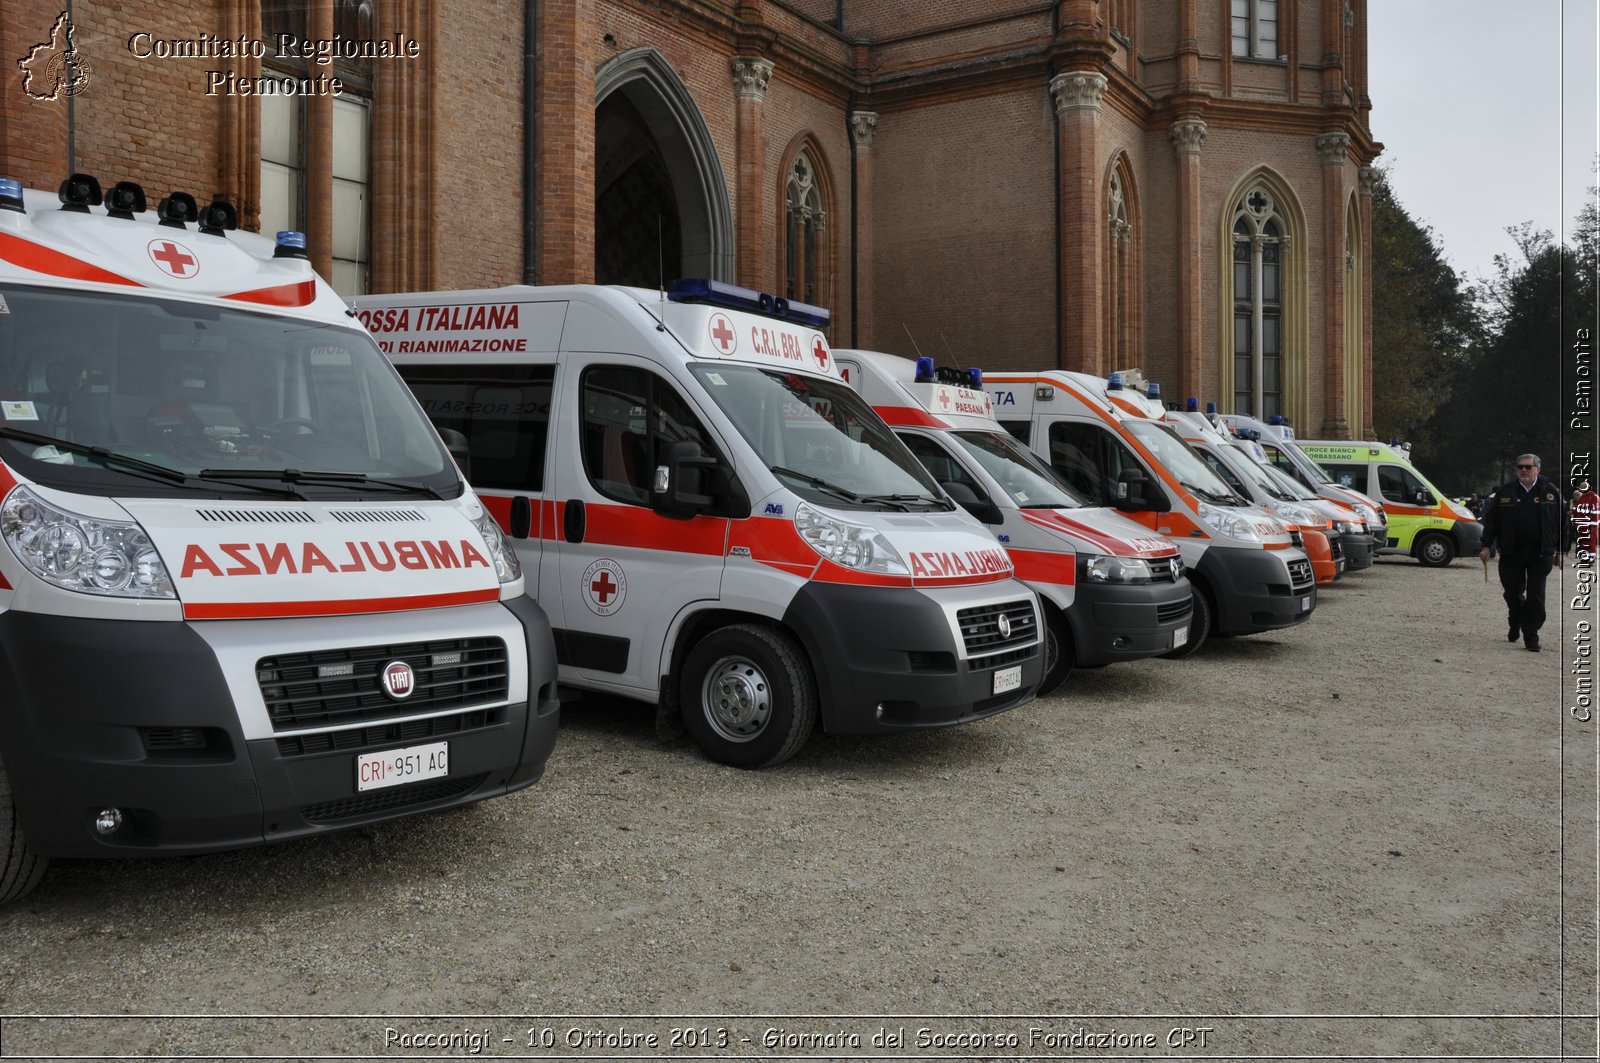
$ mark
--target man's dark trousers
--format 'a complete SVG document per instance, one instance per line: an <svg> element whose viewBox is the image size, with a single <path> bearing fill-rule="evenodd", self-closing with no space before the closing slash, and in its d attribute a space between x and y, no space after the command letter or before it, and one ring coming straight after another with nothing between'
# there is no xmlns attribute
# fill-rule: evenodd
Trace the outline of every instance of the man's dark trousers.
<svg viewBox="0 0 1600 1063"><path fill-rule="evenodd" d="M1508 627L1520 630L1525 638L1536 639L1546 617L1545 600L1545 583L1553 565L1553 557L1518 550L1512 553L1501 552L1498 563L1498 571L1508 609Z"/></svg>

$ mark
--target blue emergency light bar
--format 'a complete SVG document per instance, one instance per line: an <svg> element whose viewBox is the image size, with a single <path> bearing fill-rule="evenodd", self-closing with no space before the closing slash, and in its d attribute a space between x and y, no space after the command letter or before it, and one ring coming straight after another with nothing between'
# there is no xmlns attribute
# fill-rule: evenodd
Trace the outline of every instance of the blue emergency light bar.
<svg viewBox="0 0 1600 1063"><path fill-rule="evenodd" d="M820 329L826 327L831 317L828 309L723 282L701 278L681 278L668 283L667 296L671 301L687 303L702 303L728 309L754 313Z"/></svg>
<svg viewBox="0 0 1600 1063"><path fill-rule="evenodd" d="M1186 410L1189 412L1199 412L1199 403L1197 397L1191 396L1186 399Z"/></svg>
<svg viewBox="0 0 1600 1063"><path fill-rule="evenodd" d="M275 258L291 257L304 259L308 258L306 233L298 231L279 231L276 235L276 247L274 253Z"/></svg>
<svg viewBox="0 0 1600 1063"><path fill-rule="evenodd" d="M1107 383L1107 390L1120 390L1124 389L1125 383L1125 378L1121 372L1114 372L1109 375Z"/></svg>
<svg viewBox="0 0 1600 1063"><path fill-rule="evenodd" d="M928 356L920 356L915 360L914 383L933 383L936 379L934 359Z"/></svg>
<svg viewBox="0 0 1600 1063"><path fill-rule="evenodd" d="M0 209L6 209L20 212L24 210L24 202L23 185L19 180L7 177L0 177Z"/></svg>
<svg viewBox="0 0 1600 1063"><path fill-rule="evenodd" d="M1218 412L1216 401L1208 401L1206 404L1206 412L1208 415L1215 414Z"/></svg>
<svg viewBox="0 0 1600 1063"><path fill-rule="evenodd" d="M1159 383L1153 381L1148 383L1147 388L1147 398L1154 400L1159 401L1161 397L1161 389Z"/></svg>

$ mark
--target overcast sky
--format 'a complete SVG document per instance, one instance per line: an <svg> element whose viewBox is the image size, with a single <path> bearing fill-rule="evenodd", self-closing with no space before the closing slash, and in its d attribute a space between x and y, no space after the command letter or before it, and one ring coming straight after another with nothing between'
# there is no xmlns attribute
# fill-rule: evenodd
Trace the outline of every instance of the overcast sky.
<svg viewBox="0 0 1600 1063"><path fill-rule="evenodd" d="M1590 187L1600 182L1592 170L1597 150L1597 33L1595 0L1369 0L1369 80L1372 134L1386 147L1376 164L1387 169L1400 202L1414 219L1432 228L1448 262L1471 282L1493 274L1493 256L1517 251L1505 228L1527 221L1560 234L1568 233Z"/></svg>

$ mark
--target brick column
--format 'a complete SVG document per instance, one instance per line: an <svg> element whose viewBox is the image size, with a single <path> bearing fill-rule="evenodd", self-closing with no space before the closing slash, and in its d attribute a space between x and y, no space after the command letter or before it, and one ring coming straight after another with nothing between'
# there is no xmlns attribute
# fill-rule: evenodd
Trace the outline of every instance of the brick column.
<svg viewBox="0 0 1600 1063"><path fill-rule="evenodd" d="M877 112L857 111L850 115L851 132L856 150L855 200L852 204L852 222L856 246L855 282L856 300L854 326L856 345L864 349L877 349L873 338L874 312L873 228L870 220L872 215L873 163L872 147L879 118Z"/></svg>
<svg viewBox="0 0 1600 1063"><path fill-rule="evenodd" d="M536 63L539 72L535 106L538 135L536 201L527 207L535 212L538 254L538 276L541 284L593 283L595 274L595 125L594 0L539 0Z"/></svg>
<svg viewBox="0 0 1600 1063"><path fill-rule="evenodd" d="M310 262L318 274L327 279L332 278L332 177L333 97L329 94L316 94L305 97L306 214L305 222ZM307 7L307 37L312 40L330 40L334 34L333 0L314 0ZM308 67L311 76L315 76L315 69Z"/></svg>
<svg viewBox="0 0 1600 1063"><path fill-rule="evenodd" d="M1104 375L1101 328L1102 315L1101 280L1104 239L1101 222L1104 216L1099 169L1098 131L1101 103L1109 82L1103 75L1090 71L1060 73L1049 82L1061 133L1062 152L1060 177L1061 215L1060 245L1063 255L1061 267L1061 368Z"/></svg>
<svg viewBox="0 0 1600 1063"><path fill-rule="evenodd" d="M1346 439L1350 436L1345 406L1345 345L1346 287L1344 166L1350 137L1342 132L1317 136L1316 146L1323 164L1323 204L1321 228L1324 251L1324 274L1321 299L1324 340L1324 418L1320 434L1324 439Z"/></svg>
<svg viewBox="0 0 1600 1063"><path fill-rule="evenodd" d="M772 245L766 208L769 199L765 179L765 158L764 99L773 70L772 62L758 57L736 56L730 61L735 96L736 144L736 271L739 284L762 291L772 290L775 279L775 264L765 249Z"/></svg>
<svg viewBox="0 0 1600 1063"><path fill-rule="evenodd" d="M1178 394L1172 401L1183 402L1191 395L1206 402L1201 345L1202 325L1201 293L1203 280L1209 273L1202 258L1201 219L1201 149L1208 130L1203 120L1190 117L1177 120L1168 132L1176 154L1177 176L1177 261L1176 266ZM1231 352L1218 352L1218 357L1231 357ZM1219 403L1222 396L1213 396Z"/></svg>
<svg viewBox="0 0 1600 1063"><path fill-rule="evenodd" d="M1363 422L1360 426L1361 438L1368 440L1377 439L1373 417L1373 267L1372 222L1373 196L1376 171L1371 167L1362 167L1358 171L1361 236L1359 251L1363 262L1361 299L1362 303L1361 323L1362 379L1362 400Z"/></svg>
<svg viewBox="0 0 1600 1063"><path fill-rule="evenodd" d="M230 201L238 212L241 227L254 231L259 229L260 193L260 102L252 96L226 95L220 101L221 136L215 187L209 190L212 195ZM234 0L223 10L223 31L229 39L260 37L262 25L259 0ZM240 79L253 79L261 75L261 60L248 56L224 62ZM203 211L207 204L196 188L197 204Z"/></svg>
<svg viewBox="0 0 1600 1063"><path fill-rule="evenodd" d="M438 250L434 225L426 223L433 204L437 203L438 155L433 99L437 70L436 49L424 46L416 60L375 62L371 147L371 211L370 284L374 292L429 290L438 287ZM383 40L402 30L426 41L438 41L437 6L427 0L400 0L378 6L375 13L375 34Z"/></svg>

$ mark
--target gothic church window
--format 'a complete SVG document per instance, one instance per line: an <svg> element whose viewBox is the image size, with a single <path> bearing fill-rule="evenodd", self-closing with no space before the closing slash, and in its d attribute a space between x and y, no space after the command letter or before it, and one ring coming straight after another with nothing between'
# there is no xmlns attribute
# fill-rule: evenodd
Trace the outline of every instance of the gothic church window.
<svg viewBox="0 0 1600 1063"><path fill-rule="evenodd" d="M1277 207L1267 190L1258 186L1247 192L1236 208L1232 233L1233 240L1234 366L1234 410L1264 418L1285 413L1283 398L1283 267L1289 238Z"/></svg>
<svg viewBox="0 0 1600 1063"><path fill-rule="evenodd" d="M813 162L803 150L796 158L788 179L786 193L787 236L785 254L785 297L813 304L819 301L819 267L821 255L821 233L825 217Z"/></svg>

